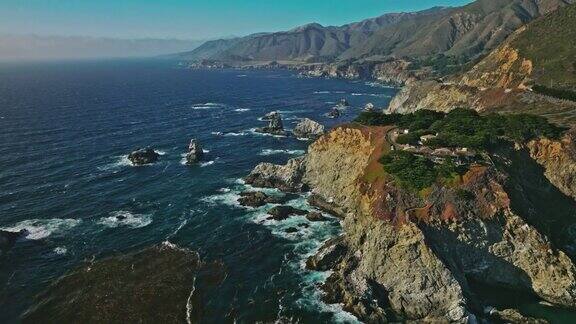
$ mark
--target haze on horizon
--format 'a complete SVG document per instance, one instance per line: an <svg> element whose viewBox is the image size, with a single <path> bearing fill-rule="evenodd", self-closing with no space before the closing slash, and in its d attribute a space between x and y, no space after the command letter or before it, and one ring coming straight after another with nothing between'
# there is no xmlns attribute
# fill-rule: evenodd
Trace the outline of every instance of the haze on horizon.
<svg viewBox="0 0 576 324"><path fill-rule="evenodd" d="M253 33L287 30L308 23L315 22L325 25L340 25L392 12L416 11L436 6L461 6L472 0L415 0L411 1L389 0L293 0L289 1L263 0L218 0L204 1L168 0L164 1L146 0L108 0L94 1L72 0L3 0L0 4L0 59L47 59L151 56L191 50L206 40L233 36L242 36Z"/></svg>

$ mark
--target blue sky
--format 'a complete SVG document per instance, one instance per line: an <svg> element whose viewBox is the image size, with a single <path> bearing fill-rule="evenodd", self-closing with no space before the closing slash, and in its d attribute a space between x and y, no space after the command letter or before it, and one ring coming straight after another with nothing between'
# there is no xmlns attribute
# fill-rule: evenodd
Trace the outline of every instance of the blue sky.
<svg viewBox="0 0 576 324"><path fill-rule="evenodd" d="M338 25L380 15L389 12L412 11L424 9L434 6L458 6L472 1L468 0L186 0L0 0L0 33L20 34L96 36L124 38L140 38L144 37L163 38L202 39L234 35L243 35L255 32L285 30L305 23L316 22L326 25Z"/></svg>

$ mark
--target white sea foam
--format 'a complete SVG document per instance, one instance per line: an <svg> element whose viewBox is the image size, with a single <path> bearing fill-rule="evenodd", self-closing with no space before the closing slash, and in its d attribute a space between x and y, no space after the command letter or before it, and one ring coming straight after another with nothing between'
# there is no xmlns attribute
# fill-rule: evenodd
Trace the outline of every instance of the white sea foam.
<svg viewBox="0 0 576 324"><path fill-rule="evenodd" d="M365 85L373 87L383 88L390 89L397 89L399 88L394 86L388 85L386 85L382 83L378 82L366 82Z"/></svg>
<svg viewBox="0 0 576 324"><path fill-rule="evenodd" d="M343 91L314 91L314 94L344 94L347 92Z"/></svg>
<svg viewBox="0 0 576 324"><path fill-rule="evenodd" d="M210 160L212 161L202 162L200 163L200 167L204 167L209 166L214 164L215 162L214 160Z"/></svg>
<svg viewBox="0 0 576 324"><path fill-rule="evenodd" d="M2 230L14 232L18 232L25 229L27 232L25 239L38 240L46 238L53 235L61 235L81 223L81 220L73 219L60 219L56 218L54 219L38 219L26 220L13 225L13 226L1 228Z"/></svg>
<svg viewBox="0 0 576 324"><path fill-rule="evenodd" d="M101 218L98 223L107 227L114 228L122 226L133 228L141 228L146 226L152 223L152 219L151 215L145 214L134 214L128 211L116 211L110 214L112 216Z"/></svg>
<svg viewBox="0 0 576 324"><path fill-rule="evenodd" d="M259 154L259 155L264 156L279 154L297 155L301 155L305 153L305 151L303 150L297 150L277 149L263 149Z"/></svg>
<svg viewBox="0 0 576 324"><path fill-rule="evenodd" d="M203 153L209 153L210 151L211 150L203 149Z"/></svg>
<svg viewBox="0 0 576 324"><path fill-rule="evenodd" d="M219 131L214 131L216 132L211 132L212 135L221 136L223 135L223 133Z"/></svg>
<svg viewBox="0 0 576 324"><path fill-rule="evenodd" d="M230 190L232 191L220 193L215 195L208 196L201 198L201 200L211 205L216 205L221 204L238 207L242 206L238 203L238 198L239 200L240 196L238 191Z"/></svg>
<svg viewBox="0 0 576 324"><path fill-rule="evenodd" d="M239 112L243 112L250 111L250 109L248 108L236 108L238 109L234 109L234 111Z"/></svg>
<svg viewBox="0 0 576 324"><path fill-rule="evenodd" d="M226 105L225 104L217 103L213 103L207 102L209 103L195 104L190 107L194 110L202 110L211 109L222 108Z"/></svg>
<svg viewBox="0 0 576 324"><path fill-rule="evenodd" d="M64 246L60 247L58 247L54 248L53 252L58 255L63 255L67 254L68 251L66 247Z"/></svg>
<svg viewBox="0 0 576 324"><path fill-rule="evenodd" d="M370 96L375 97L390 98L391 96L385 94L381 94L365 93L353 93L350 95L355 96Z"/></svg>

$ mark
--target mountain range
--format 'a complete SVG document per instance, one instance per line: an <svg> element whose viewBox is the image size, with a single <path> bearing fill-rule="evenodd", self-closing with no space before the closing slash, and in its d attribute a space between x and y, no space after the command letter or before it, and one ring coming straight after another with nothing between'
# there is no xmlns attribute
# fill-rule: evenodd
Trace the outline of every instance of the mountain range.
<svg viewBox="0 0 576 324"><path fill-rule="evenodd" d="M495 48L517 29L534 19L573 2L573 0L478 0L470 4L460 7L437 7L422 11L409 13L393 13L341 26L325 26L315 23L302 26L288 31L256 34L238 38L210 41L191 51L181 53L180 58L190 60L211 60L235 63L273 62L304 63L346 61L362 59L378 59L384 56L420 58L440 54L461 57L474 58Z"/></svg>

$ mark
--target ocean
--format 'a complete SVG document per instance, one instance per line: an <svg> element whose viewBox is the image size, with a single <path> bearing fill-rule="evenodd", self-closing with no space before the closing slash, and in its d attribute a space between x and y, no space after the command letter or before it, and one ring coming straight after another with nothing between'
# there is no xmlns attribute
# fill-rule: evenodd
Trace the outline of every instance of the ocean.
<svg viewBox="0 0 576 324"><path fill-rule="evenodd" d="M266 220L266 208L248 209L237 205L238 194L249 187L240 180L259 162L285 163L288 159L305 153L309 142L290 137L267 136L255 133L253 128L266 125L258 118L274 109L281 112L286 129L293 128L300 118L309 117L329 127L352 120L368 102L384 108L397 90L362 81L300 78L292 71L188 70L171 61L153 60L108 60L102 61L0 64L0 229L11 230L27 229L29 234L0 259L0 322L15 322L23 312L33 304L33 298L53 281L86 260L137 250L166 241L199 252L202 260L221 260L226 268L226 279L211 299L208 323L221 321L234 310L232 317L241 322L266 321L284 318L306 322L355 322L354 317L335 306L322 304L317 286L329 273L305 271L304 261L326 240L339 234L342 228L335 217L327 222L309 222L303 217L293 217L281 222ZM151 146L162 155L156 164L140 167L131 166L126 157L133 149ZM198 166L183 165L183 156L192 137L199 139L206 151L205 158ZM351 104L340 119L330 119L324 116L342 98ZM304 195L288 202L293 206L309 209ZM297 227L297 233L285 233L288 227Z"/></svg>

